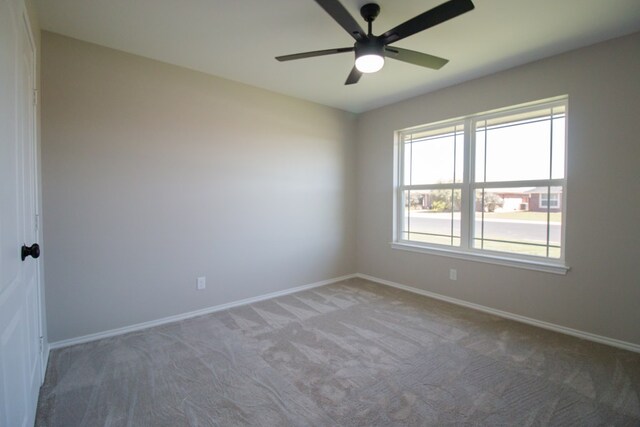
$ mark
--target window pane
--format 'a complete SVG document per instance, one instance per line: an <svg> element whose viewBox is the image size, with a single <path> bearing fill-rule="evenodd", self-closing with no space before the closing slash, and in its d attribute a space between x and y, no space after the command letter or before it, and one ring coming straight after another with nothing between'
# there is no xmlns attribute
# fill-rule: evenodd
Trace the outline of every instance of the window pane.
<svg viewBox="0 0 640 427"><path fill-rule="evenodd" d="M403 163L403 185L411 185L411 163L412 145L409 141L404 143L404 148L403 152L404 156Z"/></svg>
<svg viewBox="0 0 640 427"><path fill-rule="evenodd" d="M410 196L408 191L402 191L401 196L400 204L402 207L402 212L399 219L400 223L400 238L408 241L409 217L409 210L406 208L409 206L408 201Z"/></svg>
<svg viewBox="0 0 640 427"><path fill-rule="evenodd" d="M460 246L460 213L461 195L460 190L454 189L444 190L405 190L403 197L403 222L401 226L401 237L406 240L446 245Z"/></svg>
<svg viewBox="0 0 640 427"><path fill-rule="evenodd" d="M476 189L475 194L476 203L475 208L474 235L473 248L520 254L556 258L560 258L561 230L562 215L560 207L552 208L541 207L542 195L554 205L554 199L559 205L562 198L562 187L551 187L551 193L548 187L540 188L526 187L512 188L497 189Z"/></svg>
<svg viewBox="0 0 640 427"><path fill-rule="evenodd" d="M413 133L405 137L404 157L405 185L420 185L444 183L462 182L463 177L464 141L462 124L440 129Z"/></svg>
<svg viewBox="0 0 640 427"><path fill-rule="evenodd" d="M551 174L551 146L552 136L559 139L558 147L554 147L554 155L558 156L558 170L554 169L554 173L564 175L564 120L558 112L558 119L553 120L553 133L552 129L551 108L532 112L522 113L476 122L476 182L489 182L549 179Z"/></svg>
<svg viewBox="0 0 640 427"><path fill-rule="evenodd" d="M558 113L554 107L553 132L553 138L552 145L553 143L552 154L552 179L563 179L565 176L565 137L566 133L565 126L565 116L564 111Z"/></svg>

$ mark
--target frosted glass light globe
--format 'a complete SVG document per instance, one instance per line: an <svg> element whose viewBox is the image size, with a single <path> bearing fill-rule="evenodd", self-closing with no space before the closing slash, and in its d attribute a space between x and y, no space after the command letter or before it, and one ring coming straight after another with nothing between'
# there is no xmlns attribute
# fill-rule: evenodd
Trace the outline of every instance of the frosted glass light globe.
<svg viewBox="0 0 640 427"><path fill-rule="evenodd" d="M362 55L356 58L355 63L356 68L363 73L374 73L378 71L383 68L384 62L384 57L378 55L372 54L368 54L366 55Z"/></svg>

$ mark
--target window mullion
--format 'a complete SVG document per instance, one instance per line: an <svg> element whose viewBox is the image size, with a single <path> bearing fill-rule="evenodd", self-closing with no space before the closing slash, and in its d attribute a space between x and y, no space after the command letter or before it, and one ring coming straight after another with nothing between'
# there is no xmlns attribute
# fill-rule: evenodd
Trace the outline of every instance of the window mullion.
<svg viewBox="0 0 640 427"><path fill-rule="evenodd" d="M411 137L411 142L409 146L409 152L410 150L409 159L409 191L407 191L407 198L405 202L407 203L406 219L407 223L407 239L411 241L411 191L410 189L413 183L413 133Z"/></svg>
<svg viewBox="0 0 640 427"><path fill-rule="evenodd" d="M395 212L396 218L394 231L396 240L403 239L403 226L404 220L403 216L404 196L404 192L406 184L404 181L405 171L406 166L404 161L405 155L405 133L399 133L397 142L398 146L397 153L398 158L396 159L397 168L396 172L397 192L395 196Z"/></svg>
<svg viewBox="0 0 640 427"><path fill-rule="evenodd" d="M549 180L553 179L553 127L554 123L553 106L550 109L550 130L549 134L550 142L550 146L549 153L550 151L549 168ZM547 245L546 250L546 256L549 257L549 249L551 229L550 221L551 203L551 185L550 183L547 189L548 193L547 200L547 218L546 241Z"/></svg>
<svg viewBox="0 0 640 427"><path fill-rule="evenodd" d="M472 217L473 203L469 202L473 199L470 182L471 183L474 171L474 157L473 152L474 148L473 121L467 118L464 122L464 142L463 177L463 181L461 189L461 238L460 240L461 248L466 249L470 248L472 229Z"/></svg>
<svg viewBox="0 0 640 427"><path fill-rule="evenodd" d="M484 184L487 182L487 154L489 150L488 143L488 132L489 134L488 123L485 118L483 129L483 176L482 180ZM483 185L482 192L481 219L481 249L484 249L485 237L485 193L486 189ZM474 218L475 216L475 209L474 211Z"/></svg>

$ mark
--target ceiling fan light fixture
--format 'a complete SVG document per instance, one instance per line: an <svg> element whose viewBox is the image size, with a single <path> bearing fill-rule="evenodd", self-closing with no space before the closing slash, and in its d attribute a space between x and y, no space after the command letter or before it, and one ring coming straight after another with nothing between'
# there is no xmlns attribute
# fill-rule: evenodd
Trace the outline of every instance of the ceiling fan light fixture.
<svg viewBox="0 0 640 427"><path fill-rule="evenodd" d="M360 14L367 24L367 31L363 30L347 9L342 5L340 0L314 0L317 4L325 10L355 41L353 47L327 49L275 57L279 61L285 61L350 52L355 52L355 65L351 70L344 84L349 85L357 83L364 73L375 73L383 68L386 55L396 60L435 70L442 68L448 61L447 59L410 50L396 47L387 47L391 44L449 20L474 9L473 0L449 0L408 20L380 35L375 36L372 30L373 24L380 12L380 6L375 3L364 4L360 9Z"/></svg>
<svg viewBox="0 0 640 427"><path fill-rule="evenodd" d="M355 61L355 65L358 70L363 73L374 73L382 69L384 65L384 57L377 54L363 54L365 55L358 56Z"/></svg>
<svg viewBox="0 0 640 427"><path fill-rule="evenodd" d="M384 50L384 46L378 38L370 35L368 40L361 42L356 42L354 47L356 59L355 60L355 67L362 73L374 73L382 69L385 61Z"/></svg>

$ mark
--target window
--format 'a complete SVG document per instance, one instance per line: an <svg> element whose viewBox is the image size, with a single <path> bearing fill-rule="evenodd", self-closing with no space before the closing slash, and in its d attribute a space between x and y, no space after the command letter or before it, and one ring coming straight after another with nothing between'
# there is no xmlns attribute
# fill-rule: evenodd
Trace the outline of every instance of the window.
<svg viewBox="0 0 640 427"><path fill-rule="evenodd" d="M565 272L563 243L564 217L566 130L567 98L553 100L417 127L397 132L397 155L395 192L394 247L478 259L484 259L556 272Z"/></svg>
<svg viewBox="0 0 640 427"><path fill-rule="evenodd" d="M541 193L540 196L540 205L539 203L540 208L548 208L546 207L554 208L558 208L559 206L559 194L557 193Z"/></svg>

